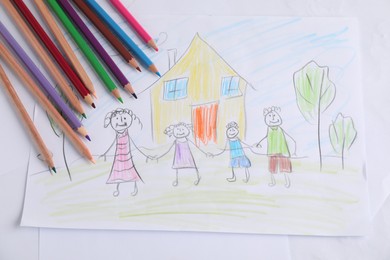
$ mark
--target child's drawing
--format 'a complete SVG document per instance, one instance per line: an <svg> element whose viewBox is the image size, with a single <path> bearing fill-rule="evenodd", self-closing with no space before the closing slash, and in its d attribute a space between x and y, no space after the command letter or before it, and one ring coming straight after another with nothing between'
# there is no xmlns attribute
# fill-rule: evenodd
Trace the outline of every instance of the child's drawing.
<svg viewBox="0 0 390 260"><path fill-rule="evenodd" d="M250 146L241 141L238 137L239 131L239 125L235 122L229 122L226 127L226 135L227 139L225 147L221 152L213 155L213 156L217 156L222 154L228 149L230 153L230 166L232 170L232 177L226 179L230 182L235 182L236 178L235 169L238 168L245 168L245 179L242 180L247 183L250 177L249 168L251 167L251 163L247 156L246 156L244 151L243 144L248 148L250 148Z"/></svg>
<svg viewBox="0 0 390 260"><path fill-rule="evenodd" d="M57 144L59 140L52 132L46 117L37 115L36 125L46 134L53 145L53 155L67 158L57 167L58 175L45 175L35 157L31 157L22 225L51 227L142 230L197 231L310 235L363 235L367 207L365 193L363 140L356 135L362 129L360 83L358 79L358 33L355 22L349 19L317 19L313 18L182 16L151 17L149 23L158 23L163 31L158 40L160 52L146 52L163 74L160 79L149 73L135 73L127 64L120 64L122 70L134 79L138 100L123 95L125 107L119 108L109 95L102 94L97 109L88 111L84 126L92 133L92 141L87 144L96 160L94 165L87 163L67 142ZM70 182L67 173L72 173Z"/></svg>
<svg viewBox="0 0 390 260"><path fill-rule="evenodd" d="M134 164L131 151L131 143L147 158L149 157L137 148L134 142L129 135L128 130L134 123L137 123L143 127L139 119L131 110L119 108L107 114L104 123L104 127L111 126L114 131L115 129L116 135L115 140L103 155L104 157L116 143L116 150L110 174L106 184L116 184L116 189L112 195L116 197L120 194L119 187L121 183L130 182L134 183L133 191L130 195L135 196L138 192L137 182L142 180Z"/></svg>
<svg viewBox="0 0 390 260"><path fill-rule="evenodd" d="M201 178L192 153L190 148L190 144L206 155L206 153L196 146L189 138L191 131L192 125L181 122L180 123L173 125L167 127L164 132L169 137L173 136L175 139L173 143L170 147L165 153L153 159L158 159L168 154L170 150L174 147L174 156L173 160L172 169L175 169L176 177L172 185L177 187L178 183L179 170L189 168L195 170L196 174L196 179L194 182L195 186L199 184Z"/></svg>
<svg viewBox="0 0 390 260"><path fill-rule="evenodd" d="M268 126L267 131L267 135L262 139L260 141L257 146L261 148L263 141L267 141L268 168L270 173L271 179L269 186L274 186L276 183L275 179L274 174L280 172L284 173L285 181L285 187L289 188L291 184L288 174L292 172L292 166L290 158L291 157L289 141L294 145L293 154L297 153L296 152L296 144L294 139L285 132L281 126L282 124L282 119L279 113L281 109L278 107L272 107L268 108L265 108L263 112L265 124Z"/></svg>

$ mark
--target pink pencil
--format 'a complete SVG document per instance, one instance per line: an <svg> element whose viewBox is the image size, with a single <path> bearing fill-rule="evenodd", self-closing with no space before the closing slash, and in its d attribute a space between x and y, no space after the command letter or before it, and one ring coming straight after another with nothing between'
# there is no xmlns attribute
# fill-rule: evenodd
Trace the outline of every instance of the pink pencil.
<svg viewBox="0 0 390 260"><path fill-rule="evenodd" d="M133 16L120 1L121 0L110 0L110 1L114 6L128 22L138 34L144 41L146 43L150 46L158 52L158 48L156 44L152 38Z"/></svg>

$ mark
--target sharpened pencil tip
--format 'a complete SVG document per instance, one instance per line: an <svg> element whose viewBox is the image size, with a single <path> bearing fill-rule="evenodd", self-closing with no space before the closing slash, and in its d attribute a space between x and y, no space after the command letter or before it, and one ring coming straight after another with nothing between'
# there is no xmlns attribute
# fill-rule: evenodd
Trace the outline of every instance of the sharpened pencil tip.
<svg viewBox="0 0 390 260"><path fill-rule="evenodd" d="M137 66L136 69L140 72L142 72L139 66Z"/></svg>
<svg viewBox="0 0 390 260"><path fill-rule="evenodd" d="M157 70L156 74L160 77L161 77L161 75Z"/></svg>
<svg viewBox="0 0 390 260"><path fill-rule="evenodd" d="M93 103L90 105L95 109L96 109L96 105Z"/></svg>
<svg viewBox="0 0 390 260"><path fill-rule="evenodd" d="M80 114L84 117L83 118L87 119L85 118L87 118L85 113Z"/></svg>
<svg viewBox="0 0 390 260"><path fill-rule="evenodd" d="M90 141L91 141L91 137L90 139L89 135L86 135L85 138Z"/></svg>
<svg viewBox="0 0 390 260"><path fill-rule="evenodd" d="M134 93L132 93L132 96L137 99L138 99L137 95Z"/></svg>
<svg viewBox="0 0 390 260"><path fill-rule="evenodd" d="M91 158L90 161L94 164L96 164L96 162L94 158Z"/></svg>
<svg viewBox="0 0 390 260"><path fill-rule="evenodd" d="M57 168L53 167L50 169L55 173L57 173L56 169Z"/></svg>
<svg viewBox="0 0 390 260"><path fill-rule="evenodd" d="M116 98L123 104L124 103L122 98L120 97Z"/></svg>

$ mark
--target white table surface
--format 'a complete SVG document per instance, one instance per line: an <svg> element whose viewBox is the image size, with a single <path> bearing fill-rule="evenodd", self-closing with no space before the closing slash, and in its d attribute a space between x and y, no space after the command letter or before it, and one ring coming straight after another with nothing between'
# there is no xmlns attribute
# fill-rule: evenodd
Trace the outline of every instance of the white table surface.
<svg viewBox="0 0 390 260"><path fill-rule="evenodd" d="M389 157L387 151L390 146L390 55L390 0L276 0L272 1L258 0L212 0L208 1L174 0L155 1L145 0L121 0L138 15L147 14L198 14L221 15L252 15L357 17L360 23L361 37L362 83L364 89L367 147L367 176L369 184L372 219L372 228L367 236L348 238L248 235L162 232L127 232L59 230L49 230L18 227L22 211L24 191L30 145L27 134L22 130L10 127L16 119L12 110L6 105L7 101L4 93L0 91L1 116L3 123L0 127L0 155L7 151L8 155L0 157L0 260L93 259L272 259L355 259L390 259L390 200L388 196L390 190ZM1 6L0 19L4 18L4 10ZM18 163L14 164L14 157L18 158Z"/></svg>

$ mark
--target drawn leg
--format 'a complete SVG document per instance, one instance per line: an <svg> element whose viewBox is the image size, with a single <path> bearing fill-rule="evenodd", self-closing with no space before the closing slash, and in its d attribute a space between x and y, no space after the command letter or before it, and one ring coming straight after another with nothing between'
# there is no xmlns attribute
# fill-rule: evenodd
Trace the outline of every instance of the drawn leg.
<svg viewBox="0 0 390 260"><path fill-rule="evenodd" d="M193 183L196 185L198 185L200 181L201 177L200 178L199 172L197 168L195 168L197 176L197 180Z"/></svg>
<svg viewBox="0 0 390 260"><path fill-rule="evenodd" d="M275 178L273 173L270 174L271 178L271 181L268 185L271 187L275 186L276 184Z"/></svg>
<svg viewBox="0 0 390 260"><path fill-rule="evenodd" d="M246 176L244 180L243 178L243 182L248 183L248 182L250 178L250 175L249 170L246 166L245 171L245 176Z"/></svg>
<svg viewBox="0 0 390 260"><path fill-rule="evenodd" d="M285 174L284 172L285 182L285 187L288 188L291 186L291 182L289 177L286 172Z"/></svg>
<svg viewBox="0 0 390 260"><path fill-rule="evenodd" d="M120 194L119 187L120 183L117 183L116 189L113 193L113 196L116 197Z"/></svg>
<svg viewBox="0 0 390 260"><path fill-rule="evenodd" d="M178 184L178 169L176 169L176 178L174 182L172 184L173 186L177 186Z"/></svg>
<svg viewBox="0 0 390 260"><path fill-rule="evenodd" d="M227 178L227 181L231 182L235 182L236 181L236 177L234 172L234 168L232 166L232 177L231 178Z"/></svg>
<svg viewBox="0 0 390 260"><path fill-rule="evenodd" d="M136 196L138 192L137 182L135 180L134 185L134 189L132 193L131 194L132 196Z"/></svg>

